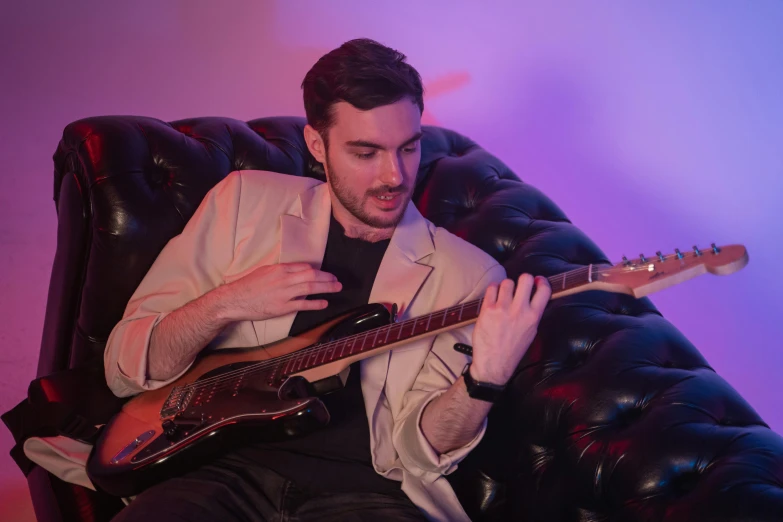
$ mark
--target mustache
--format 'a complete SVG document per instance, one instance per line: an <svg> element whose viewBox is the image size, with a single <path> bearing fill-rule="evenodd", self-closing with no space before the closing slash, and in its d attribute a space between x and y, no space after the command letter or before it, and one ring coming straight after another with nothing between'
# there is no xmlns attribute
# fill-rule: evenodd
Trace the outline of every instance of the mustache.
<svg viewBox="0 0 783 522"><path fill-rule="evenodd" d="M366 192L368 196L387 196L399 193L404 193L408 192L408 187L405 185L400 185L396 187L385 186L374 189Z"/></svg>

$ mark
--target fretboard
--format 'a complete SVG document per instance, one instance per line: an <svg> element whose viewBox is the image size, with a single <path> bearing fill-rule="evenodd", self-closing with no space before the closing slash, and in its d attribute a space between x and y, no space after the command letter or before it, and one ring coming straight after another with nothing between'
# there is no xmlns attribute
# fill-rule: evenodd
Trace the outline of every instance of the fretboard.
<svg viewBox="0 0 783 522"><path fill-rule="evenodd" d="M379 353L391 345L400 344L418 338L433 335L456 327L474 323L477 319L483 302L481 298L425 315L384 326L302 350L298 355L288 358L281 368L283 377L361 354L368 357L375 352ZM573 270L547 278L553 290L553 295L588 284L593 280L593 265Z"/></svg>

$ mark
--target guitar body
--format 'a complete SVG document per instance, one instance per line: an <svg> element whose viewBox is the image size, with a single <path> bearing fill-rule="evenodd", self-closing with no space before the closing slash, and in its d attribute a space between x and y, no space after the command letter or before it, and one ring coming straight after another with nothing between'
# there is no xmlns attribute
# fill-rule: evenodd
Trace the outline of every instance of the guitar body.
<svg viewBox="0 0 783 522"><path fill-rule="evenodd" d="M88 461L87 474L97 487L115 496L128 497L139 493L153 484L195 468L226 449L248 442L277 440L306 433L328 423L329 414L317 395L333 391L344 384L351 358L320 366L316 371L284 374L281 369L300 350L389 324L393 318L385 306L374 304L358 308L295 337L290 337L269 345L250 348L233 348L217 350L198 358L184 376L165 387L138 395L129 400L102 430Z"/></svg>

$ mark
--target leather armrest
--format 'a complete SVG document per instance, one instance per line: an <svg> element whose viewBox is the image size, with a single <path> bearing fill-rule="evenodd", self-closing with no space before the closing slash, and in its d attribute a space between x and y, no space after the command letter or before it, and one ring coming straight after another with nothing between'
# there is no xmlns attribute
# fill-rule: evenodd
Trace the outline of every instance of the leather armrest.
<svg viewBox="0 0 783 522"><path fill-rule="evenodd" d="M115 396L108 387L102 368L86 367L81 367L57 372L31 381L28 391L28 400L33 404L60 403L68 406L73 412L97 423L103 423L119 410L127 398L120 398Z"/></svg>

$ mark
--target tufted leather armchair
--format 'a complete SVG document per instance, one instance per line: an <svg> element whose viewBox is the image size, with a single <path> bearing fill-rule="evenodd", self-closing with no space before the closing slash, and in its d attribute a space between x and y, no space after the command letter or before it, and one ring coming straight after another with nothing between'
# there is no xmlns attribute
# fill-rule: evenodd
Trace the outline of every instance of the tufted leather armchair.
<svg viewBox="0 0 783 522"><path fill-rule="evenodd" d="M549 305L535 341L510 385L506 400L493 408L485 440L449 478L474 520L585 521L783 521L783 441L726 382L717 375L690 342L662 317L649 300L594 291L554 300ZM214 117L165 122L145 117L111 116L84 119L68 125L54 155L54 198L58 214L58 239L48 299L38 373L39 377L71 368L101 367L105 341L137 285L169 239L179 233L207 191L234 169L260 169L323 179L322 167L309 155L302 137L304 119L291 117L262 118L248 122ZM609 262L600 249L566 218L565 214L536 188L523 182L500 161L464 136L439 128L426 126L414 201L424 216L493 255L513 278L524 272L548 276L591 263ZM123 506L117 499L60 481L37 467L28 477L39 521L107 520ZM76 396L105 392L82 382Z"/></svg>

